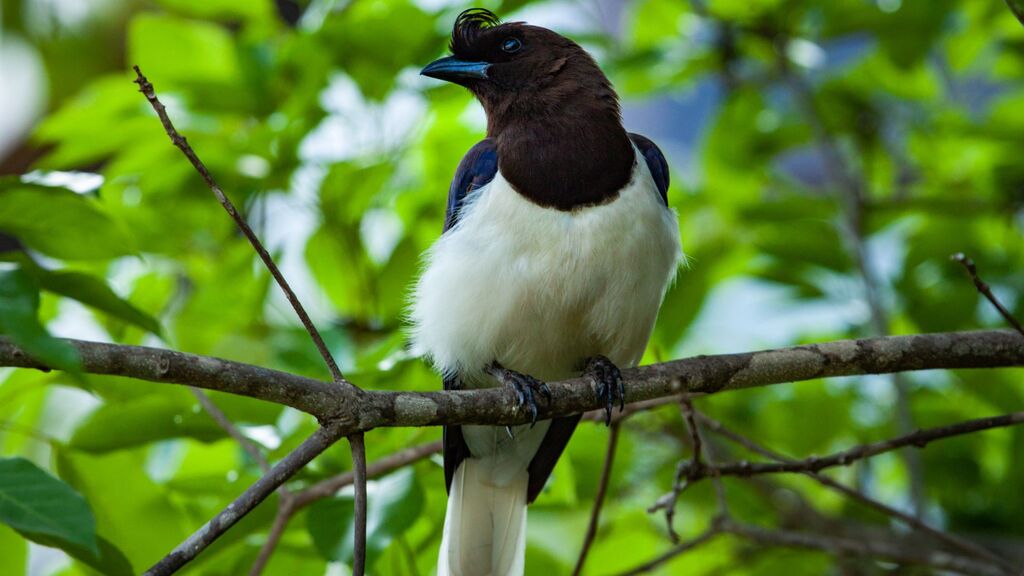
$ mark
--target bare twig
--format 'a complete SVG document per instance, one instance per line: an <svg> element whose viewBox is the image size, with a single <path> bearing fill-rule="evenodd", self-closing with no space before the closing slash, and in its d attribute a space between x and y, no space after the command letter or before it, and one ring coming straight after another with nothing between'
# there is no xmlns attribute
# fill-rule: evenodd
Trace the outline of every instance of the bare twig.
<svg viewBox="0 0 1024 576"><path fill-rule="evenodd" d="M434 441L409 448L399 451L370 463L367 467L366 474L369 479L384 475L428 457L440 453L442 445L440 441ZM317 483L295 494L294 509L297 511L319 499L333 496L341 489L352 484L354 480L354 472L345 472Z"/></svg>
<svg viewBox="0 0 1024 576"><path fill-rule="evenodd" d="M883 441L862 445L823 457L812 457L801 460L789 460L778 462L751 463L747 461L718 465L715 471L722 476L748 477L757 475L792 472L796 473L817 472L831 467L848 465L856 461L905 447L913 447L922 448L933 441L995 428L1011 426L1024 423L1024 411L996 416L969 420L950 425L918 430L909 434ZM691 481L704 477L710 476L712 472L707 465L702 465L699 471L687 474Z"/></svg>
<svg viewBox="0 0 1024 576"><path fill-rule="evenodd" d="M366 460L364 439L363 432L349 435L353 463L354 497L354 541L353 576L363 576L365 571L366 555L366 530L367 508L366 479Z"/></svg>
<svg viewBox="0 0 1024 576"><path fill-rule="evenodd" d="M244 218L240 215L234 205L217 184L206 166L193 150L185 138L177 131L169 117L165 107L157 97L153 86L143 74L136 64L133 68L137 76L135 81L139 86L140 91L147 99L155 111L171 141L188 159L255 250L280 287L314 343L327 366L334 381L352 386L344 377L318 331L292 289L285 279L269 254Z"/></svg>
<svg viewBox="0 0 1024 576"><path fill-rule="evenodd" d="M951 256L952 260L959 263L963 266L979 293L983 295L996 309L1005 320L1008 323L1019 333L1024 337L1024 327L998 299L992 292L989 286L979 277L974 261L969 257L962 253L958 253Z"/></svg>
<svg viewBox="0 0 1024 576"><path fill-rule="evenodd" d="M276 548L290 520L294 513L294 496L289 493L281 495L281 501L266 540L260 549L257 557L250 569L249 576L259 576L265 568Z"/></svg>
<svg viewBox="0 0 1024 576"><path fill-rule="evenodd" d="M804 473L818 483L906 524L918 530L976 557L999 565L1009 574L1013 574L1015 569L1010 563L991 551L970 541L934 528L914 516L893 508L858 491L850 488L820 473L808 471ZM746 436L725 427L722 423L703 414L697 415L707 428L753 452L781 462L795 463L799 461L769 449Z"/></svg>
<svg viewBox="0 0 1024 576"><path fill-rule="evenodd" d="M318 430L245 491L222 511L162 559L145 572L146 576L161 576L173 574L191 560L264 500L281 485L310 461L339 439L342 435L336 427L323 427Z"/></svg>
<svg viewBox="0 0 1024 576"><path fill-rule="evenodd" d="M192 393L207 413L223 430L229 434L258 465L262 473L266 474L270 469L268 461L253 441L244 435L216 405L205 392L198 388L190 387Z"/></svg>
<svg viewBox="0 0 1024 576"><path fill-rule="evenodd" d="M358 388L345 378L318 331L298 298L257 236L226 195L216 183L212 175L182 135L176 130L163 105L156 96L154 88L136 64L133 68L137 76L135 81L157 114L170 140L189 160L252 246L285 295L316 347L336 384L350 388ZM356 477L354 568L354 576L363 576L365 561L366 525L365 447L362 432L349 437Z"/></svg>
<svg viewBox="0 0 1024 576"><path fill-rule="evenodd" d="M579 556L573 572L573 576L580 576L591 546L596 536L600 514L610 480L620 429L620 424L616 422L610 425L608 444L603 467L588 526Z"/></svg>

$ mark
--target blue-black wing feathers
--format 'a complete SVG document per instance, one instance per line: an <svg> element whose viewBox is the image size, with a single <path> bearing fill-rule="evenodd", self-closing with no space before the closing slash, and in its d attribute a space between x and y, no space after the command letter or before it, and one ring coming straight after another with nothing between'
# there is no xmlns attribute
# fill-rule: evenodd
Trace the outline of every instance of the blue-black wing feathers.
<svg viewBox="0 0 1024 576"><path fill-rule="evenodd" d="M447 232L457 223L460 211L468 195L473 191L489 183L494 177L498 169L497 147L493 139L487 138L474 145L467 153L459 164L449 190L446 213L443 232Z"/></svg>
<svg viewBox="0 0 1024 576"><path fill-rule="evenodd" d="M667 194L670 182L669 170L667 162L662 152L653 141L639 134L631 133L628 135L633 143L644 157L648 167L655 181L662 199L666 206L668 205Z"/></svg>

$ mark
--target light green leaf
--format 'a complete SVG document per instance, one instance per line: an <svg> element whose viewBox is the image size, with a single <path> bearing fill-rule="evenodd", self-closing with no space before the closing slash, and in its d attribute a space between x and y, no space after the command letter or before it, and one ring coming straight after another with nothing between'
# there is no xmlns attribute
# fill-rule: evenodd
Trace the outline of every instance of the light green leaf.
<svg viewBox="0 0 1024 576"><path fill-rule="evenodd" d="M230 34L223 28L214 24L169 16L143 13L133 19L129 29L129 50L131 63L136 64L158 85L163 81L196 83L207 82L230 82L238 76L238 62Z"/></svg>
<svg viewBox="0 0 1024 576"><path fill-rule="evenodd" d="M13 530L0 525L0 566L6 573L15 574L25 574L26 570L28 553L28 547L27 543L23 537Z"/></svg>
<svg viewBox="0 0 1024 576"><path fill-rule="evenodd" d="M38 289L28 274L18 267L12 270L0 271L0 335L6 335L15 343L24 349L29 355L48 366L74 373L80 372L79 358L76 350L66 342L52 337L47 332L38 319L39 296Z"/></svg>
<svg viewBox="0 0 1024 576"><path fill-rule="evenodd" d="M104 212L93 199L62 188L22 183L16 179L0 179L0 230L12 234L29 247L53 257L64 259L101 259L131 254L133 250L130 238L121 225Z"/></svg>
<svg viewBox="0 0 1024 576"><path fill-rule="evenodd" d="M84 498L65 483L51 476L24 458L2 458L0 462L0 521L17 530L30 539L36 540L36 536L52 538L52 545L63 548L68 545L83 547L94 554L99 554L93 514Z"/></svg>

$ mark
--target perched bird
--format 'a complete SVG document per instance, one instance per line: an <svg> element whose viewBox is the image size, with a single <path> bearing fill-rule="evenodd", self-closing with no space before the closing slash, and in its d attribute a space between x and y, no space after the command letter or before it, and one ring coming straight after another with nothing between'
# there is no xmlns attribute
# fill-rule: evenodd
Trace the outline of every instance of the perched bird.
<svg viewBox="0 0 1024 576"><path fill-rule="evenodd" d="M526 506L538 496L580 419L579 415L537 422L537 403L549 398L546 382L589 374L610 418L615 402L625 405L619 368L635 366L642 357L661 302L682 257L676 214L667 206L668 168L663 154L649 139L624 130L616 93L592 57L576 43L548 29L517 22L503 23L490 11L471 8L457 18L449 44L452 55L426 65L421 74L462 85L476 95L487 115L487 137L469 150L458 167L449 191L444 231L426 255L426 267L416 286L411 312L413 340L443 375L444 389L513 386L521 408L533 414L534 424L511 427L449 426L444 429L444 465L449 498L438 565L438 575L480 576L524 574Z"/></svg>

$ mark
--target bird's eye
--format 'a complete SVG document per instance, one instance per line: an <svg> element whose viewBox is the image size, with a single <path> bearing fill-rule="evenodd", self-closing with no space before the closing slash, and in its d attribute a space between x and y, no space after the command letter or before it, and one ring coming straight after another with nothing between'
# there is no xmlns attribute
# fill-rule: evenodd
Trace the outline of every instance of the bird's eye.
<svg viewBox="0 0 1024 576"><path fill-rule="evenodd" d="M521 41L515 38L508 38L502 43L501 47L504 52L509 53L514 53L520 50L522 46Z"/></svg>

